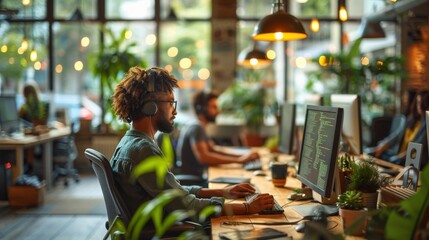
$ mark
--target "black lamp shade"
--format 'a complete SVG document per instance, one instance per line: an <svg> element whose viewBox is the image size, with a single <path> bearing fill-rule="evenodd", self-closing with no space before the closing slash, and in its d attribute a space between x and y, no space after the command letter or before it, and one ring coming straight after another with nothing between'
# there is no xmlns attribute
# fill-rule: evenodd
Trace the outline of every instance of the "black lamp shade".
<svg viewBox="0 0 429 240"><path fill-rule="evenodd" d="M254 31L252 36L253 40L262 41L283 41L303 39L307 37L305 30L301 22L295 17L282 10L276 12L265 17L258 22L254 28Z"/></svg>
<svg viewBox="0 0 429 240"><path fill-rule="evenodd" d="M384 38L387 36L386 35L383 29L378 21L363 21L360 26L359 31L359 36L362 38Z"/></svg>
<svg viewBox="0 0 429 240"><path fill-rule="evenodd" d="M270 65L272 61L268 59L265 52L260 50L256 48L247 48L240 52L240 53L238 57L237 63L242 66L247 68L256 69L261 69L266 67Z"/></svg>

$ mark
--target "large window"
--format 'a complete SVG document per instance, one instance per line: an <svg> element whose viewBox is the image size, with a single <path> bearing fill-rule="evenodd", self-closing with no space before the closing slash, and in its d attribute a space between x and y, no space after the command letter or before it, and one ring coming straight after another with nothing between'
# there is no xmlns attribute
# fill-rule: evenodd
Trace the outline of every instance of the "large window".
<svg viewBox="0 0 429 240"><path fill-rule="evenodd" d="M128 29L130 34L127 41L137 43L132 51L147 62L149 66L157 65L167 68L180 80L181 88L177 94L179 99L179 110L189 109L191 95L195 89L211 86L212 42L212 4L217 0L34 0L30 1L3 0L2 5L7 8L19 10L17 14L0 22L1 49L0 58L1 93L20 93L23 83L32 79L39 83L43 92L84 96L99 104L100 82L92 73L90 67L91 55L99 51L101 44L109 44L109 39L100 31L105 25L118 35L124 29ZM323 93L327 86L320 83L309 86L310 72L319 69L318 63L310 61L325 52L338 53L347 50L355 39L361 17L375 12L386 6L384 0L346 1L349 17L348 22L340 24L337 16L338 0L293 0L288 2L287 11L301 20L308 34L308 39L283 43L261 42L257 45L265 51L275 52L273 64L259 75L270 81L278 81L274 95L286 94L279 99L288 99L299 102L306 93ZM237 0L237 20L236 55L253 44L251 37L254 27L258 20L271 13L273 0ZM386 52L386 44L380 44L380 41L389 45L388 52L396 47L390 43L396 40L390 36L394 35L391 30L388 40L363 40L362 46L363 52ZM320 20L320 30L314 33L310 28L310 23L315 18ZM247 78L246 72L241 67L237 67L236 79ZM382 24L387 29L393 29L395 24ZM37 58L31 58L31 50L37 51ZM29 1L29 6L22 4ZM25 42L28 46L24 52Z"/></svg>

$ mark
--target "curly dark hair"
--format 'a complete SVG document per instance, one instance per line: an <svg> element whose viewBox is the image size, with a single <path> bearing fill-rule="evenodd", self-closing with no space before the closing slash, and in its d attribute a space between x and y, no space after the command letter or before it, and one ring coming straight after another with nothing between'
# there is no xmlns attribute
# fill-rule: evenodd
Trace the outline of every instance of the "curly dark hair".
<svg viewBox="0 0 429 240"><path fill-rule="evenodd" d="M214 91L206 92L203 90L198 92L193 96L193 105L194 109L197 114L204 113L205 113L207 106L211 99L215 99L218 98L219 95L215 92Z"/></svg>
<svg viewBox="0 0 429 240"><path fill-rule="evenodd" d="M156 100L159 92L169 93L173 92L173 88L179 88L176 78L167 71L158 67L147 68L146 70L138 66L130 68L128 72L125 76L116 86L112 98L112 108L116 115L122 120L129 123L134 120L142 118L144 114L142 111L144 104L150 100ZM151 78L153 79L154 87L154 92L148 91L148 83Z"/></svg>

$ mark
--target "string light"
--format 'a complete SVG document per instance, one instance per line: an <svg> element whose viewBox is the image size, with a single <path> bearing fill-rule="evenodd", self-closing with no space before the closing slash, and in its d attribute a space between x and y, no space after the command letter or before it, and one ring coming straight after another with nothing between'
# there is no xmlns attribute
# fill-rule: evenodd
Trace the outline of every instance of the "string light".
<svg viewBox="0 0 429 240"><path fill-rule="evenodd" d="M311 22L310 27L313 32L318 32L320 29L320 24L317 18L313 18Z"/></svg>

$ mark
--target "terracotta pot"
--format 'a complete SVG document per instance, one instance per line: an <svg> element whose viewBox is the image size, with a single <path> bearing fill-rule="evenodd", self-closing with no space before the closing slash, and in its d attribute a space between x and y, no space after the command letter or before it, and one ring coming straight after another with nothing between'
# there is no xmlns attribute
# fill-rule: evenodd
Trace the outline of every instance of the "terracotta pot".
<svg viewBox="0 0 429 240"><path fill-rule="evenodd" d="M363 236L364 234L364 230L366 227L366 221L367 223L366 217L367 209L361 210L355 210L343 209L339 208L339 214L342 218L344 233L348 235L359 236Z"/></svg>

